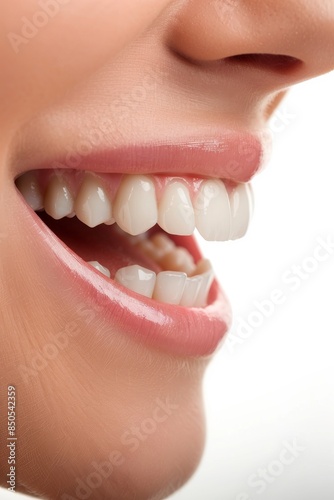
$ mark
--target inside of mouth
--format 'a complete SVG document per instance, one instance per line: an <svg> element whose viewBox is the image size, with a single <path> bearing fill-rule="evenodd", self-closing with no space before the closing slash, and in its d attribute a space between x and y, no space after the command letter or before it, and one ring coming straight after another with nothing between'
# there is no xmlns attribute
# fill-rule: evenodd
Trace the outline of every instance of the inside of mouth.
<svg viewBox="0 0 334 500"><path fill-rule="evenodd" d="M193 236L179 236L171 235L161 229L157 224L147 232L134 236L130 235L121 229L116 223L110 224L100 224L95 227L89 227L72 214L57 220L51 216L41 207L34 206L34 196L36 187L40 198L41 191L34 178L30 184L30 192L25 191L18 181L19 190L30 206L49 229L73 252L78 256L89 266L91 271L99 274L102 279L112 280L126 288L128 292L138 294L163 303L186 307L203 307L207 305L211 287L214 277L209 261L202 259Z"/></svg>
<svg viewBox="0 0 334 500"><path fill-rule="evenodd" d="M133 265L138 265L158 273L165 270L158 262L151 258L140 249L140 242L148 240L150 236L157 234L158 228L156 227L147 234L139 237L132 237L121 230L115 224L111 226L101 225L94 228L90 228L84 224L75 217L56 220L51 217L44 211L36 212L42 220L53 232L60 239L74 252L86 262L97 262L109 270L110 274L110 278L114 280L116 274L119 269Z"/></svg>
<svg viewBox="0 0 334 500"><path fill-rule="evenodd" d="M200 258L192 237L172 237L156 226L146 233L135 237L128 235L115 224L111 226L101 225L94 228L89 228L75 217L55 220L43 211L36 212L41 219L63 243L105 279L111 279L126 287L128 290L164 303L188 307L203 307L207 305L211 286L214 276L209 262ZM144 280L150 280L154 275L154 286ZM104 274L104 269L108 271L108 275Z"/></svg>
<svg viewBox="0 0 334 500"><path fill-rule="evenodd" d="M194 240L193 233L196 228L205 239L224 241L241 237L246 233L252 210L252 195L250 186L243 184L235 185L219 179L139 175L102 174L65 169L61 170L48 169L28 172L16 179L16 185L25 200L52 232L93 271L99 274L103 279L112 280L130 291L160 302L187 307L203 307L207 306L214 275L209 261L202 259Z"/></svg>

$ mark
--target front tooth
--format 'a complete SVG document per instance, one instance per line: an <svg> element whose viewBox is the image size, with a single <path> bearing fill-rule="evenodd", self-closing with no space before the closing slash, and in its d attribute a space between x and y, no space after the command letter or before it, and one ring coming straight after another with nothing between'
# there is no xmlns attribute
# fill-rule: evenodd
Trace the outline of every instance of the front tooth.
<svg viewBox="0 0 334 500"><path fill-rule="evenodd" d="M209 180L203 182L198 193L194 206L196 221L196 226L202 237L208 241L228 241L231 229L231 211L229 197L225 186L223 182L218 180Z"/></svg>
<svg viewBox="0 0 334 500"><path fill-rule="evenodd" d="M22 195L30 207L35 211L39 210L43 208L43 199L36 177L33 173L29 172L22 175L17 181L17 186Z"/></svg>
<svg viewBox="0 0 334 500"><path fill-rule="evenodd" d="M172 181L165 189L159 205L159 213L158 222L160 226L167 232L178 235L191 235L195 228L195 219L194 210L191 202L188 188L181 182L177 181Z"/></svg>
<svg viewBox="0 0 334 500"><path fill-rule="evenodd" d="M94 227L100 224L108 221L112 219L112 210L111 203L99 179L93 176L86 176L81 186L75 202L75 211L78 219L90 227Z"/></svg>
<svg viewBox="0 0 334 500"><path fill-rule="evenodd" d="M158 214L154 183L149 177L140 175L130 175L124 177L119 188L114 204L114 216L118 225L125 231L132 235L137 235L146 231L154 226L157 222Z"/></svg>
<svg viewBox="0 0 334 500"><path fill-rule="evenodd" d="M102 266L99 262L95 261L91 261L87 263L89 264L97 270L109 278L111 277L110 272L106 267Z"/></svg>
<svg viewBox="0 0 334 500"><path fill-rule="evenodd" d="M185 273L181 273L168 271L158 273L155 286L153 297L155 300L169 304L178 305L181 301L187 277Z"/></svg>
<svg viewBox="0 0 334 500"><path fill-rule="evenodd" d="M193 277L194 281L198 280L198 289L191 307L205 307L207 304L207 300L208 296L212 283L214 279L214 274L211 263L208 259L201 259L197 264Z"/></svg>
<svg viewBox="0 0 334 500"><path fill-rule="evenodd" d="M231 228L230 239L233 240L243 237L246 233L249 225L253 209L253 197L252 190L250 184L240 184L229 193L229 197L231 206L231 213L232 221Z"/></svg>
<svg viewBox="0 0 334 500"><path fill-rule="evenodd" d="M207 300L210 289L214 278L214 274L212 270L210 270L205 273L198 276L200 282L198 291L197 296L194 302L193 307L205 307L207 304Z"/></svg>
<svg viewBox="0 0 334 500"><path fill-rule="evenodd" d="M72 195L69 189L64 180L57 176L54 176L49 183L44 197L44 207L46 212L52 217L57 220L70 215L73 213L73 209L74 203Z"/></svg>
<svg viewBox="0 0 334 500"><path fill-rule="evenodd" d="M199 292L199 291L202 281L200 276L194 276L196 277L187 278L186 281L184 290L180 304L182 306L189 307L193 307L196 302Z"/></svg>
<svg viewBox="0 0 334 500"><path fill-rule="evenodd" d="M189 252L185 248L181 247L178 247L173 250L164 256L160 259L159 264L165 269L180 272L185 272L188 276L193 274L196 268L193 258Z"/></svg>
<svg viewBox="0 0 334 500"><path fill-rule="evenodd" d="M156 275L153 271L149 270L137 265L134 265L122 268L117 271L115 276L115 280L122 285L135 292L147 297L152 298L156 280Z"/></svg>

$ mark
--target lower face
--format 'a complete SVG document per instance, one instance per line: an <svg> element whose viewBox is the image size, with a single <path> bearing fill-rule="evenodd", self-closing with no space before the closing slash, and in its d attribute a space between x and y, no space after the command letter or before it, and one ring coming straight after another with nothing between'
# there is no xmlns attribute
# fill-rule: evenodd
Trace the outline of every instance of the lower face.
<svg viewBox="0 0 334 500"><path fill-rule="evenodd" d="M22 72L12 65L13 89L17 85L14 102L31 87L24 74L28 66L36 81L27 110L7 110L7 127L1 140L1 207L6 215L1 224L1 314L2 318L1 377L1 401L5 400L8 385L16 387L18 454L16 489L41 498L93 498L156 499L165 497L183 484L196 468L203 450L204 426L201 387L204 369L222 341L231 321L229 304L214 278L210 263L201 255L193 236L195 227L206 240L229 240L242 237L247 230L252 210L252 188L227 171L242 161L248 177L257 169L262 150L257 138L227 132L222 139L230 151L223 159L217 152L217 142L201 137L203 148L179 134L185 126L168 126L172 140L162 143L164 118L153 128L145 106L137 108L124 130L114 130L113 141L97 141L88 153L83 149L74 157L69 155L93 127L99 128L103 101L97 98L91 114L90 100L85 98L99 88L100 78L88 80L94 68L70 54L68 81L61 81L53 74L48 88L54 92L47 103L44 76L52 74L52 65L41 67L44 55L40 44L27 46ZM117 60L110 68L115 93L124 88L122 81L116 84L120 73ZM223 163L226 175L208 175L202 169L207 160L214 171ZM102 66L97 45L87 58ZM136 124L136 111L143 109L144 128ZM148 92L156 82L149 75L146 81ZM0 449L1 463L7 463L7 454ZM2 425L1 439L8 437ZM53 43L51 26L49 48ZM50 49L48 57L57 54ZM251 155L253 164L246 164Z"/></svg>
<svg viewBox="0 0 334 500"><path fill-rule="evenodd" d="M202 453L204 433L201 385L204 371L212 354L219 346L230 323L230 308L215 279L210 263L202 257L192 234L195 224L207 239L237 238L246 231L250 217L252 199L250 186L203 178L167 177L154 174L121 175L65 169L39 169L21 174L8 185L8 200L15 225L8 219L3 255L3 311L6 333L3 355L4 382L16 386L18 406L18 431L22 464L18 472L19 484L23 491L45 497L60 491L75 498L116 498L121 490L123 498L163 498L176 489L194 472ZM224 219L214 215L222 210L226 213Z"/></svg>

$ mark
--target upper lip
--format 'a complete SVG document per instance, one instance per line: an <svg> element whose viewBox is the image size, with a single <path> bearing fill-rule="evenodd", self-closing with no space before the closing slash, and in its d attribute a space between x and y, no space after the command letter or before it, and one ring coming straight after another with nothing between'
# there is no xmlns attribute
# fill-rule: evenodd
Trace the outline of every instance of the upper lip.
<svg viewBox="0 0 334 500"><path fill-rule="evenodd" d="M117 146L101 144L97 145L90 144L89 137L60 150L52 145L41 152L40 145L29 145L28 154L21 154L19 161L15 162L15 168L19 170L16 176L28 170L43 169L53 169L67 168L105 173L116 173L133 174L140 173L178 176L213 177L238 182L248 182L263 165L267 159L270 146L270 135L264 131L259 131L255 133L224 130L224 133L206 134L199 134L189 137L181 137L177 140L160 140L153 142L138 144L133 143ZM82 151L79 146L86 143L86 150Z"/></svg>

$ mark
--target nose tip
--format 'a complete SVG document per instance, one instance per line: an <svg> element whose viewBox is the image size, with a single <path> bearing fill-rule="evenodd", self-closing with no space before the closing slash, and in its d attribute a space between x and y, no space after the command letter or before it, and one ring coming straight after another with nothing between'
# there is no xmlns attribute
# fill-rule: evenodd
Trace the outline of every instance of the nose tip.
<svg viewBox="0 0 334 500"><path fill-rule="evenodd" d="M295 80L300 81L329 71L334 69L334 0L328 0L254 0L246 1L234 0L191 0L184 3L169 34L169 42L172 49L191 61L201 63L222 60L250 67L263 68L282 74L291 74L297 68ZM294 83L292 78L288 83Z"/></svg>

